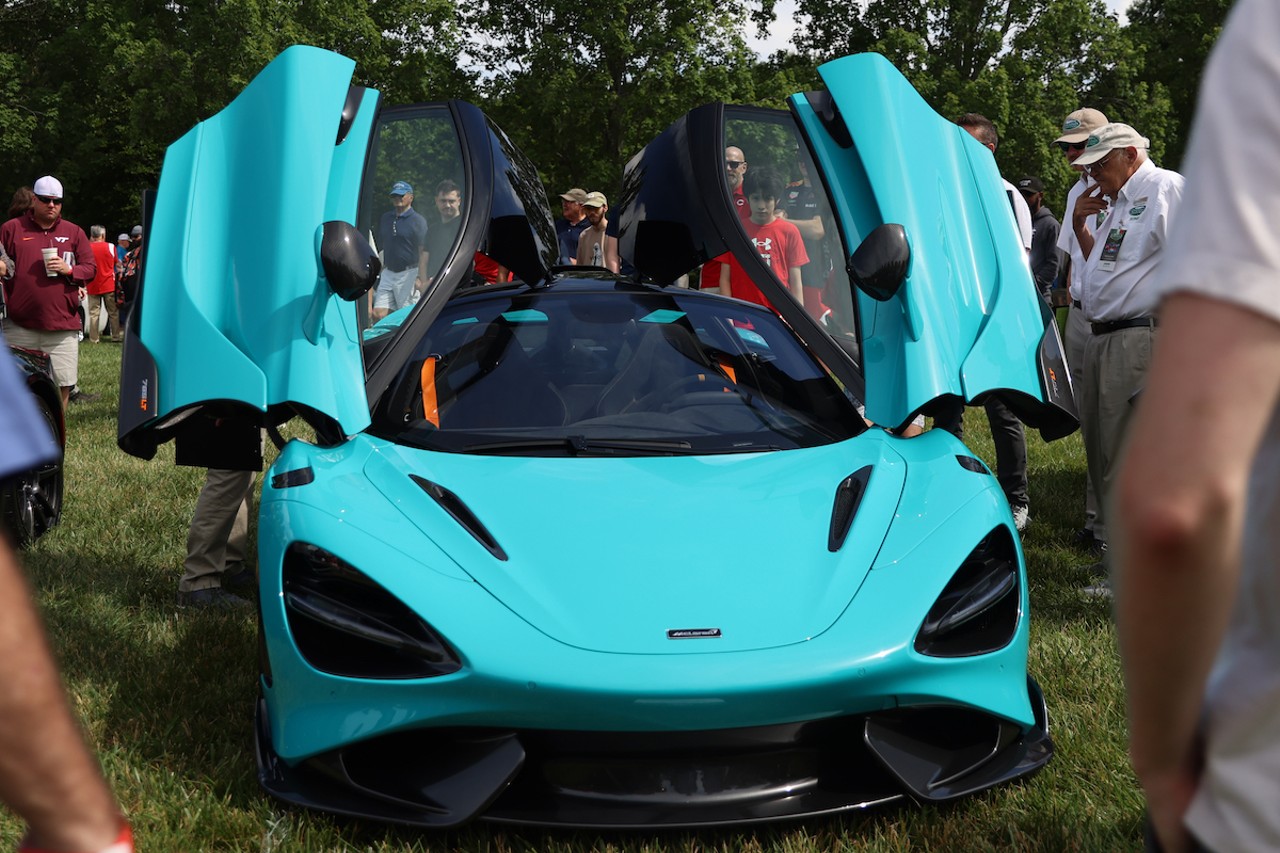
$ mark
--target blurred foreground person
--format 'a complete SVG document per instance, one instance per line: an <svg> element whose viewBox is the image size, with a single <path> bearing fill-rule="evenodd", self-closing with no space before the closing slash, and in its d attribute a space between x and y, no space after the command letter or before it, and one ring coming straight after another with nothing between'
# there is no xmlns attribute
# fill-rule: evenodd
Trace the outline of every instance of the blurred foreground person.
<svg viewBox="0 0 1280 853"><path fill-rule="evenodd" d="M1151 824L1161 850L1263 851L1280 849L1280 533L1280 234L1275 227L1280 206L1280 69L1273 48L1280 35L1280 5L1270 0L1241 0L1231 15L1206 70L1187 160L1187 204L1175 225L1158 279L1162 295L1161 334L1134 421L1114 494L1117 616L1129 703L1131 759L1146 795Z"/></svg>
<svg viewBox="0 0 1280 853"><path fill-rule="evenodd" d="M97 851L121 853L132 851L131 835L91 753L87 749L60 682L54 660L10 542L0 534L0 799L28 823L29 831L19 851ZM46 462L59 452L7 355L0 362L0 434L5 438L0 450L0 479ZM0 346L7 346L1 333Z"/></svg>

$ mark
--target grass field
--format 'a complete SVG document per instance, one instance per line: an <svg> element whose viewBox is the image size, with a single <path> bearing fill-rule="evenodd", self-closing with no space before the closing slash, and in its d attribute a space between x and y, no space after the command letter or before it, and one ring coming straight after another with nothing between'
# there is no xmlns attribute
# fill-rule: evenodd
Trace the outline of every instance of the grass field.
<svg viewBox="0 0 1280 853"><path fill-rule="evenodd" d="M67 494L63 524L23 557L49 628L76 709L136 832L139 851L573 851L778 851L1104 851L1141 849L1141 800L1125 758L1123 700L1113 624L1107 604L1080 596L1092 558L1071 546L1071 533L1080 522L1085 467L1079 435L1049 445L1029 434L1032 523L1025 537L1033 615L1030 668L1046 692L1057 756L1033 779L939 808L900 807L826 820L770 825L739 831L598 834L514 829L481 824L451 833L421 834L281 808L259 792L252 749L252 712L257 668L253 617L179 613L173 604L187 529L203 471L174 467L168 445L149 463L126 456L115 447L119 345L82 345L81 387L101 395L96 401L73 405L68 417ZM985 459L994 460L982 411L972 409L967 420L972 445ZM0 847L13 847L22 829L15 817L0 810Z"/></svg>

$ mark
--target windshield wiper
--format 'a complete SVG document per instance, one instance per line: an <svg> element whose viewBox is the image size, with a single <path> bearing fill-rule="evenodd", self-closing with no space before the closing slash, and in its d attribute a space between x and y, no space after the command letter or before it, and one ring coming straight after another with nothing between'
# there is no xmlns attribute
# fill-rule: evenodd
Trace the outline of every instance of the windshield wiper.
<svg viewBox="0 0 1280 853"><path fill-rule="evenodd" d="M490 453L503 453L522 450L565 450L572 456L595 455L645 454L652 455L680 455L694 452L690 442L683 440L649 439L589 439L581 434L555 438L533 438L469 444L463 447L464 452L481 454Z"/></svg>

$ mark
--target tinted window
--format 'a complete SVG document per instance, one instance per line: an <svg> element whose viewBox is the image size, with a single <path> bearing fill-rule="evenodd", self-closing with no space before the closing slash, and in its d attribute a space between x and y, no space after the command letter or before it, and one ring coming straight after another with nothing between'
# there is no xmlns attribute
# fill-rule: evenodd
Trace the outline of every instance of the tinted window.
<svg viewBox="0 0 1280 853"><path fill-rule="evenodd" d="M774 314L758 308L676 289L585 292L572 284L550 292L510 291L458 298L444 309L375 412L374 433L411 445L457 452L539 454L719 453L812 446L848 438L865 428L852 402Z"/></svg>

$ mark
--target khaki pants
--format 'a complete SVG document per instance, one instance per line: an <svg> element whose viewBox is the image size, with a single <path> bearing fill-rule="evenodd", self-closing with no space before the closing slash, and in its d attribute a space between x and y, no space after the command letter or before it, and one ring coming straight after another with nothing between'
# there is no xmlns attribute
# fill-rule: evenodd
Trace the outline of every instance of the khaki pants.
<svg viewBox="0 0 1280 853"><path fill-rule="evenodd" d="M209 469L197 502L189 530L184 571L178 585L179 593L221 587L223 574L228 568L245 562L249 517L256 476L255 472Z"/></svg>
<svg viewBox="0 0 1280 853"><path fill-rule="evenodd" d="M100 338L99 321L101 308L105 306L108 322L108 331L112 340L119 340L121 336L118 313L118 307L114 297L114 291L103 294L89 294L89 337L92 342L98 342Z"/></svg>
<svg viewBox="0 0 1280 853"><path fill-rule="evenodd" d="M1082 394L1085 344L1092 333L1082 310L1073 305L1069 307L1065 329L1064 348L1074 392L1078 402ZM1092 530L1096 539L1106 542L1106 525L1097 520L1096 487L1090 476L1086 476L1085 511L1085 529Z"/></svg>
<svg viewBox="0 0 1280 853"><path fill-rule="evenodd" d="M1098 503L1098 521L1106 522L1111 501L1110 493L1119 469L1118 461L1127 427L1133 408L1133 397L1142 388L1149 365L1155 334L1155 328L1139 327L1098 335L1091 335L1085 344L1083 386L1079 399L1081 422L1090 476L1095 486Z"/></svg>

